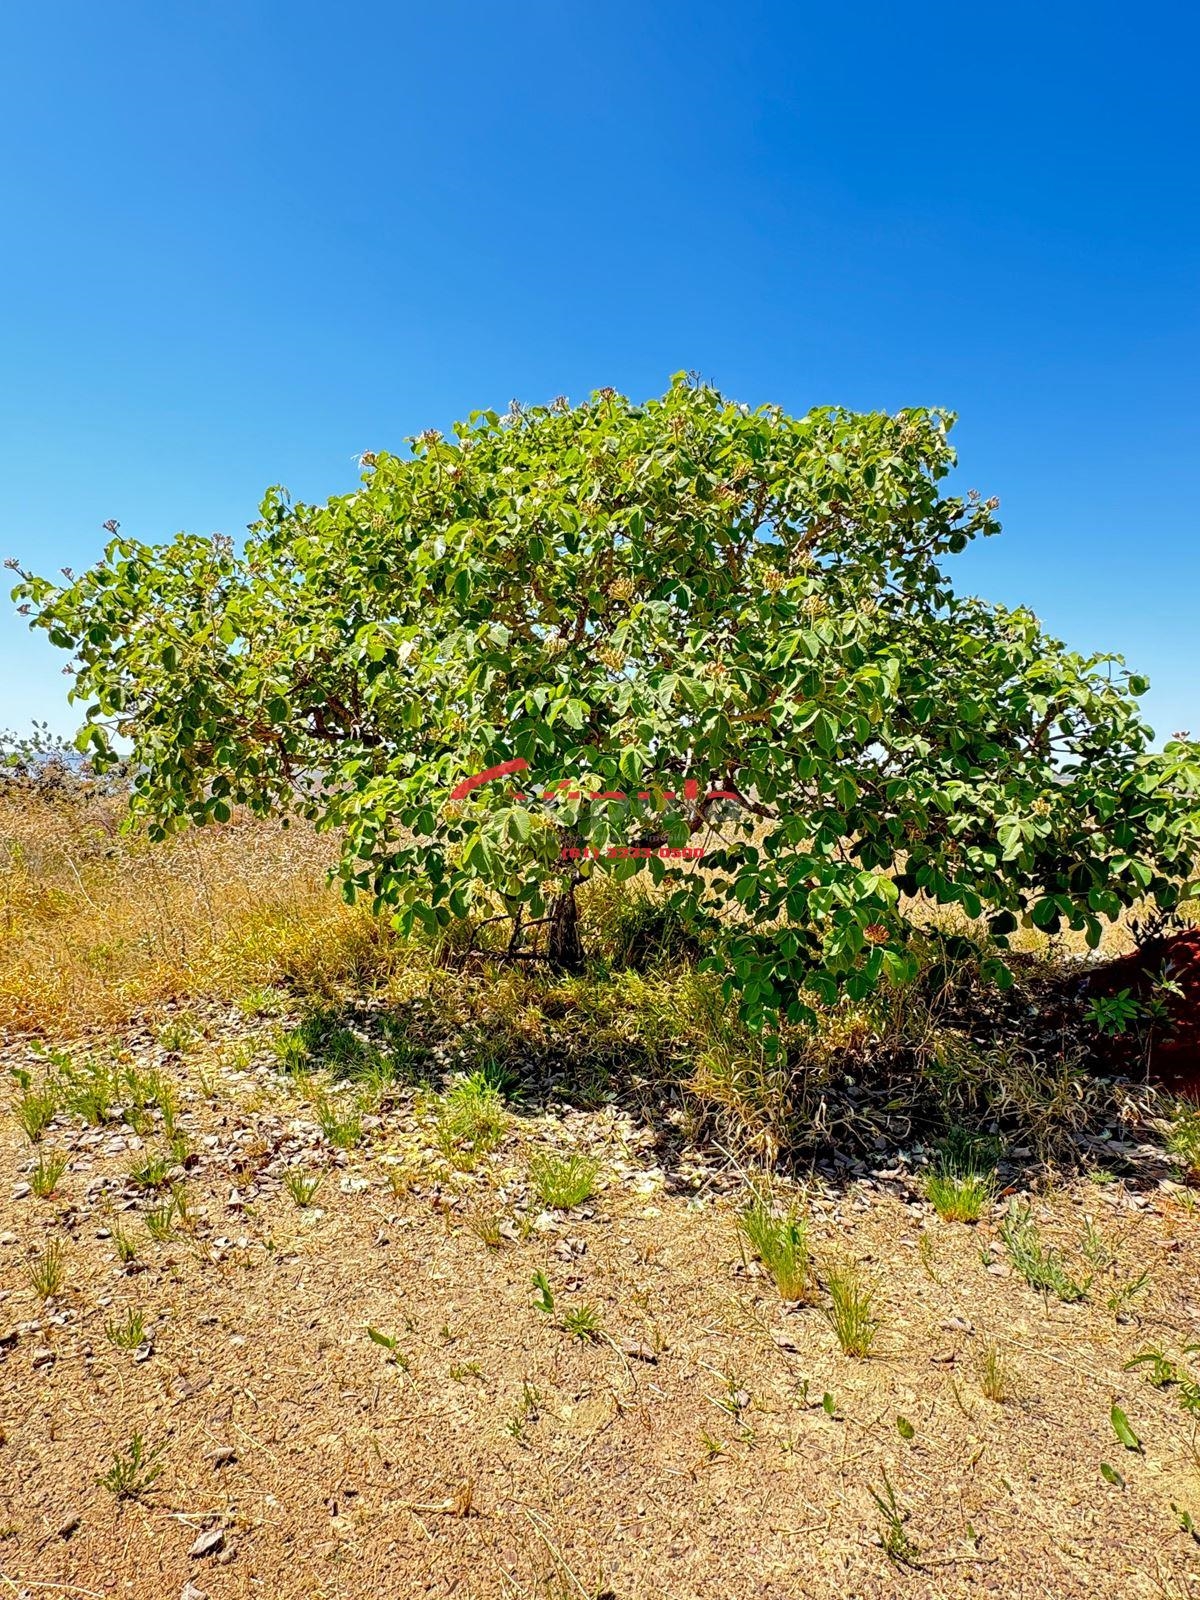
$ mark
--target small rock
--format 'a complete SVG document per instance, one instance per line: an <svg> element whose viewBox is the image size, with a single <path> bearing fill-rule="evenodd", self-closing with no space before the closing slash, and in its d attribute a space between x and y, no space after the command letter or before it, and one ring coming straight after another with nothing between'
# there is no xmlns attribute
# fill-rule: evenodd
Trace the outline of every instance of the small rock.
<svg viewBox="0 0 1200 1600"><path fill-rule="evenodd" d="M81 1516L77 1513L71 1513L56 1530L57 1536L64 1540L69 1540L78 1530L81 1525Z"/></svg>
<svg viewBox="0 0 1200 1600"><path fill-rule="evenodd" d="M201 1558L215 1554L222 1549L225 1540L224 1529L217 1527L203 1532L198 1536L188 1551L189 1558Z"/></svg>
<svg viewBox="0 0 1200 1600"><path fill-rule="evenodd" d="M34 1352L32 1360L32 1365L35 1369L50 1366L55 1362L56 1358L55 1352L44 1347Z"/></svg>
<svg viewBox="0 0 1200 1600"><path fill-rule="evenodd" d="M622 1341L620 1348L626 1357L655 1365L659 1359L658 1352L644 1342L633 1340Z"/></svg>
<svg viewBox="0 0 1200 1600"><path fill-rule="evenodd" d="M190 1581L185 1584L178 1600L208 1600L208 1593Z"/></svg>
<svg viewBox="0 0 1200 1600"><path fill-rule="evenodd" d="M23 1182L13 1185L12 1198L15 1201L28 1197L31 1192L31 1187L29 1183Z"/></svg>
<svg viewBox="0 0 1200 1600"><path fill-rule="evenodd" d="M965 1318L955 1315L941 1322L940 1326L943 1331L971 1334L975 1331L973 1325Z"/></svg>
<svg viewBox="0 0 1200 1600"><path fill-rule="evenodd" d="M225 1446L218 1448L212 1452L210 1457L214 1470L236 1463L237 1455L233 1447Z"/></svg>

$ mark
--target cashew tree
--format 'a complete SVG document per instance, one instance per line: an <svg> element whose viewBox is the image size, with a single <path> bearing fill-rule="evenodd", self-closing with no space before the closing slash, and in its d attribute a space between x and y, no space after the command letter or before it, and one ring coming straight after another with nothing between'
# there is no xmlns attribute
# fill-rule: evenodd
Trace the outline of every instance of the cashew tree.
<svg viewBox="0 0 1200 1600"><path fill-rule="evenodd" d="M143 545L116 528L96 565L58 582L21 570L13 598L72 660L73 696L87 708L80 744L97 768L128 759L135 809L158 839L186 825L227 823L234 807L304 816L339 836L341 886L408 930L464 919L507 918L503 955L571 966L583 961L574 890L591 873L643 874L709 933L709 956L756 1025L910 976L909 923L924 902L958 907L990 933L999 980L1006 940L1022 921L1100 938L1104 923L1145 898L1170 908L1186 890L1197 854L1200 753L1183 739L1157 752L1137 705L1147 685L1112 655L1080 656L1044 632L1033 614L957 593L947 569L972 539L998 532L995 500L948 492L950 414L751 409L681 375L662 397L638 405L607 389L581 403L474 413L447 436L430 429L397 454L367 453L356 489L315 506L270 489L245 544L181 534L167 544Z"/></svg>

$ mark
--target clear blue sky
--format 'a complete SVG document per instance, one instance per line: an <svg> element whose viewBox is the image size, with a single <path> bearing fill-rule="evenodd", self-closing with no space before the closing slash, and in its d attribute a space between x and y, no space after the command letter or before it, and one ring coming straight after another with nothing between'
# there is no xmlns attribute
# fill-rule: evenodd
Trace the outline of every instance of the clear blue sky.
<svg viewBox="0 0 1200 1600"><path fill-rule="evenodd" d="M1025 602L1076 647L1118 649L1154 679L1148 707L1160 734L1200 724L1193 646L1200 574L1197 514L1200 220L1195 76L1200 20L1191 4L891 5L628 0L413 5L270 0L11 2L1 17L0 549L50 571L95 557L109 516L143 539L179 530L241 532L273 481L310 500L353 487L356 455L482 406L574 396L608 383L641 398L692 367L747 403L946 406L958 410L962 484L1000 495L1006 532L960 560L962 585L999 600ZM0 609L0 724L74 727L59 656L3 605Z"/></svg>

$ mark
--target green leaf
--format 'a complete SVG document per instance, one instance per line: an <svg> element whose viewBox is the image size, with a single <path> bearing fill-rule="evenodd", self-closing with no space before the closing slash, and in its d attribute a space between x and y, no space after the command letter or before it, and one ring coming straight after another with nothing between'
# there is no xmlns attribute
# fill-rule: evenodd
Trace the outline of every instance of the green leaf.
<svg viewBox="0 0 1200 1600"><path fill-rule="evenodd" d="M1180 1530L1188 1534L1196 1541L1200 1543L1200 1530L1190 1512L1172 1502L1171 1509L1177 1519Z"/></svg>
<svg viewBox="0 0 1200 1600"><path fill-rule="evenodd" d="M1114 1404L1111 1410L1110 1417L1113 1430L1118 1440L1127 1450L1141 1452L1142 1448L1141 1442L1131 1428L1126 1415L1120 1407Z"/></svg>

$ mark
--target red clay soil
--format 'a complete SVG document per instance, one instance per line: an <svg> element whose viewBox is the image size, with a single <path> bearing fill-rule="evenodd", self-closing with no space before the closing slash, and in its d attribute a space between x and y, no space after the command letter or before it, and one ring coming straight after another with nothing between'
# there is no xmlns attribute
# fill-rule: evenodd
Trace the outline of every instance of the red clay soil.
<svg viewBox="0 0 1200 1600"><path fill-rule="evenodd" d="M1150 1041L1148 1063L1139 1055L1139 1064L1147 1064L1151 1075L1176 1092L1200 1101L1200 929L1193 928L1172 936L1152 939L1130 954L1111 961L1087 977L1086 992L1089 997L1113 996L1127 989L1136 1000L1148 1001L1165 978L1178 989L1163 996L1169 1013L1169 1023L1156 1025ZM1119 1065L1128 1069L1131 1046L1124 1037L1113 1041L1113 1049L1121 1054Z"/></svg>

